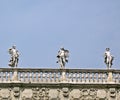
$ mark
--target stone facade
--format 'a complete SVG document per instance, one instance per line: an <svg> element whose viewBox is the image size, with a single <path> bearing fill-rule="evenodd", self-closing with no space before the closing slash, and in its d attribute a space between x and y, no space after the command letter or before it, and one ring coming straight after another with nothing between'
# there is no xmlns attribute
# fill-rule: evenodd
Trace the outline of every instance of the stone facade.
<svg viewBox="0 0 120 100"><path fill-rule="evenodd" d="M104 70L82 70L78 69L74 70L75 69L67 70L63 70L43 69L26 69L1 69L0 76L0 100L120 100L120 71L118 70L110 70L112 71Z"/></svg>

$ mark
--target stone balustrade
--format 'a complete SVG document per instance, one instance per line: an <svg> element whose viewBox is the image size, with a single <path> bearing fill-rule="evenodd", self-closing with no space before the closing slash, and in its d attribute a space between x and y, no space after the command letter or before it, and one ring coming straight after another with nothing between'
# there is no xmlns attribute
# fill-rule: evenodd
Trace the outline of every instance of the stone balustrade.
<svg viewBox="0 0 120 100"><path fill-rule="evenodd" d="M120 70L116 70L112 69L108 70L94 69L41 69L19 68L0 68L0 100L120 100Z"/></svg>
<svg viewBox="0 0 120 100"><path fill-rule="evenodd" d="M114 69L108 70L91 69L35 69L19 68L0 68L0 82L7 83L12 82L29 83L59 83L63 82L70 83L75 83L80 84L84 83L88 84L92 84L96 83L103 84L107 83L112 82L116 84L119 84L120 82L120 70L112 70Z"/></svg>

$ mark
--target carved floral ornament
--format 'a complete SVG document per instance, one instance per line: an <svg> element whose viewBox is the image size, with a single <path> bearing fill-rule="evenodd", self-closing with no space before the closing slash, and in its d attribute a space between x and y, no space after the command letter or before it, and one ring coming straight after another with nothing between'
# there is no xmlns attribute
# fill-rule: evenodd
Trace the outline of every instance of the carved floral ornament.
<svg viewBox="0 0 120 100"><path fill-rule="evenodd" d="M32 95L33 100L49 100L49 89L47 88L33 88L33 97Z"/></svg>
<svg viewBox="0 0 120 100"><path fill-rule="evenodd" d="M0 100L12 100L11 97L11 89L0 89Z"/></svg>

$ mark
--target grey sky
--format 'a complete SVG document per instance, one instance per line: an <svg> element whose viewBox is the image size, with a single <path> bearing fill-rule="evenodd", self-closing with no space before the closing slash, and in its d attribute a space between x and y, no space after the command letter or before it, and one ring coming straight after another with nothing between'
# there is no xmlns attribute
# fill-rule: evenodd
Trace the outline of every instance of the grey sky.
<svg viewBox="0 0 120 100"><path fill-rule="evenodd" d="M120 63L120 45L119 47L120 39L120 1L118 0L61 0L1 0L0 3L0 41L0 67L8 67L8 62L10 57L7 50L14 44L16 45L20 53L19 67L23 67L54 68L59 68L59 64L56 64L56 59L57 61L56 55L60 47L62 46L66 49L69 49L70 53L69 63L65 66L68 68L106 68L103 57L104 52L106 47L111 47L111 52L115 58L113 64L114 64L112 68L119 69Z"/></svg>

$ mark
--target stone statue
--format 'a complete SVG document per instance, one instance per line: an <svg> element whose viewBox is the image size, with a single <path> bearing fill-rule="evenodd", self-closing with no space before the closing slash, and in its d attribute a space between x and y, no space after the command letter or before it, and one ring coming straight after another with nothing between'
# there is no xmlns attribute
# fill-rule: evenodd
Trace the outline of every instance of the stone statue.
<svg viewBox="0 0 120 100"><path fill-rule="evenodd" d="M68 63L69 51L64 49L65 48L60 48L59 52L58 50L58 55L57 56L58 60L57 63L59 63L61 68L65 68L65 65L67 61Z"/></svg>
<svg viewBox="0 0 120 100"><path fill-rule="evenodd" d="M17 49L16 51L16 46L14 44L11 49L10 47L8 50L8 51L11 56L11 58L8 65L12 67L17 67L19 59L19 53Z"/></svg>
<svg viewBox="0 0 120 100"><path fill-rule="evenodd" d="M113 61L114 57L112 56L110 52L110 48L106 48L106 50L104 54L104 61L107 66L108 69L111 68L112 64L113 66Z"/></svg>

